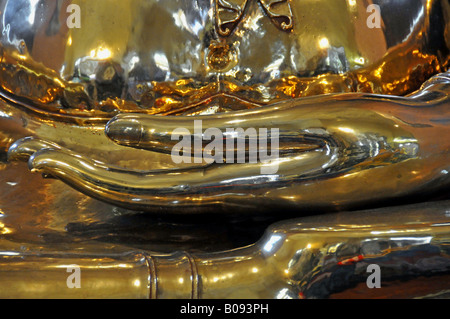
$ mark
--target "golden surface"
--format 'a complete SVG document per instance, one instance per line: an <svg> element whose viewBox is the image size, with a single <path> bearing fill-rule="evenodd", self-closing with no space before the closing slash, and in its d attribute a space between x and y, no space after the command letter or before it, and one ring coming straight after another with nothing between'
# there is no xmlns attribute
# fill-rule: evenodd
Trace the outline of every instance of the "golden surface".
<svg viewBox="0 0 450 319"><path fill-rule="evenodd" d="M263 0L196 1L110 0L40 1L0 0L2 19L0 81L0 298L343 298L449 297L449 201L436 201L449 187L450 130L449 115L450 5L446 0L416 0L384 3L381 29L367 27L366 1L334 0L279 1ZM203 127L280 128L279 172L261 178L261 164L177 165L170 159L171 133L178 127L192 128L194 119L203 119ZM381 265L384 288L369 291L365 284L367 264ZM69 29L66 25L68 3L81 5L82 29ZM67 288L68 266L80 265L82 289ZM421 204L397 207L397 204L432 200ZM262 231L276 220L260 240Z"/></svg>
<svg viewBox="0 0 450 319"><path fill-rule="evenodd" d="M220 11L218 7L206 5L183 8L173 0L162 6L157 2L137 0L109 3L80 0L71 2L80 5L84 27L69 29L64 24L67 13L50 1L45 3L45 14L59 14L59 28L51 36L44 30L53 26L52 21L45 18L30 31L34 37L31 48L25 40L12 41L13 34L3 35L0 80L4 95L11 99L24 101L27 107L55 114L109 118L119 112L132 112L169 115L183 114L198 115L252 108L284 100L327 93L359 92L398 95L404 95L418 89L422 83L432 75L446 70L449 62L448 16L449 6L445 1L414 1L408 10L387 7L385 11L396 10L397 16L384 14L383 28L369 29L366 24L369 14L363 1L284 1L272 7L271 1L238 1L230 12L220 0L214 1L229 17L223 23L234 30L229 35L214 34L215 30L223 30L205 17ZM435 29L444 27L439 36L431 41ZM293 26L287 30L280 30L283 23Z"/></svg>
<svg viewBox="0 0 450 319"><path fill-rule="evenodd" d="M264 163L184 164L184 169L171 160L171 151L176 142L170 139L175 129L182 127L194 133L194 122L191 116L166 117L137 114L121 114L109 121L105 137L99 128L90 127L83 130L61 122L54 130L45 125L37 125L41 137L20 139L11 146L8 153L9 160L27 160L30 169L58 178L79 191L112 204L138 210L157 211L163 207L176 212L183 206L183 213L194 211L240 210L258 212L282 208L308 210L315 209L330 210L355 208L393 199L441 190L448 186L450 144L440 137L450 135L447 119L450 78L446 72L427 81L421 90L407 97L352 94L317 96L250 110L201 117L203 129L218 128L223 132L237 123L241 128L266 128L270 118L270 127L279 129L279 157L269 164L278 168L275 173L261 174ZM87 138L92 142L87 145L83 141ZM58 138L50 136L58 131Z"/></svg>

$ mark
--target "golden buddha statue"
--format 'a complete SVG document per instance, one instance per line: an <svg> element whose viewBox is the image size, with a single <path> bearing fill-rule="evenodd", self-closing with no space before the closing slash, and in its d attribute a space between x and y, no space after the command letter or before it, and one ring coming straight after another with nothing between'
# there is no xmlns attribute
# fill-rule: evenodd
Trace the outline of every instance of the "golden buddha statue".
<svg viewBox="0 0 450 319"><path fill-rule="evenodd" d="M450 287L444 284L450 265L447 243L450 238L449 207L445 194L450 182L450 126L448 120L450 109L450 4L444 0L377 1L219 0L176 1L172 0L89 1L5 0L0 1L1 22L0 101L0 214L1 256L0 286L12 282L0 297L32 297L271 298L300 298L357 297L367 266L377 264L387 282L405 276L416 289L399 282L390 289L366 290L367 296L406 297L443 296ZM69 288L66 281L68 264L81 268L81 289ZM255 245L243 239L235 224L242 222L248 229L249 241L257 240L273 221L283 221L271 227ZM218 224L233 225L224 245L214 232ZM408 253L420 261L398 270ZM174 160L174 149L183 142L183 156ZM432 273L426 284L417 278ZM334 275L347 271L346 281ZM178 225L171 231L157 228Z"/></svg>

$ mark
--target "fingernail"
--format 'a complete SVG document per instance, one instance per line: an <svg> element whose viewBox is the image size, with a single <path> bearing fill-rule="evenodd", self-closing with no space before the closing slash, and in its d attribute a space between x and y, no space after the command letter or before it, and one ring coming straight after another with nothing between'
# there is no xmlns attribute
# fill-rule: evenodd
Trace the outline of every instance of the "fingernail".
<svg viewBox="0 0 450 319"><path fill-rule="evenodd" d="M143 132L143 128L141 124L138 120L134 119L126 118L121 118L115 117L107 123L105 130L106 135L117 144L129 146L136 146L140 143L142 136Z"/></svg>

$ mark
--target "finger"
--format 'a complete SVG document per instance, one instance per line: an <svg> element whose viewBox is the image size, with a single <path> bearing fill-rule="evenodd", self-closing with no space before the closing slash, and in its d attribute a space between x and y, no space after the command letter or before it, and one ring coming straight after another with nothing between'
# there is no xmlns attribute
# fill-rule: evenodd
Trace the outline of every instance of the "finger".
<svg viewBox="0 0 450 319"><path fill-rule="evenodd" d="M171 207L221 205L242 205L252 197L259 197L263 200L266 192L275 184L280 186L295 180L312 178L322 174L329 161L329 155L324 152L310 152L296 157L285 159L279 163L279 174L261 175L261 164L212 165L194 168L151 171L133 171L107 165L84 157L67 149L43 148L32 155L29 159L28 163L30 170L52 176L61 180L72 187L94 198L120 206L133 209L150 209L156 207ZM24 142L23 148L30 148L25 144L34 142L29 140ZM269 196L266 200L275 201Z"/></svg>

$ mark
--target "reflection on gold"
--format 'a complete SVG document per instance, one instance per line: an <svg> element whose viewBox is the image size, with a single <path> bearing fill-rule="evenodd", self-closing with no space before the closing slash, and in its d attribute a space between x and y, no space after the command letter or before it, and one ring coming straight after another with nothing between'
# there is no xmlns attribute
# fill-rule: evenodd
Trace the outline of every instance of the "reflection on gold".
<svg viewBox="0 0 450 319"><path fill-rule="evenodd" d="M274 102L321 94L359 92L395 95L404 95L417 89L429 76L444 71L446 66L441 64L434 55L421 54L418 50L406 51L403 47L396 50L402 53L397 56L394 51L379 65L343 74L322 75L311 78L300 78L296 76L290 76L275 80L263 87L259 84L248 86L225 80L206 84L192 80L178 80L174 82L152 82L152 87L138 86L142 93L139 101L134 102L116 98L108 98L103 101L94 101L87 96L83 85L64 81L54 72L32 61L30 57L10 53L5 50L0 65L0 84L7 96L12 97L29 99L28 105L33 108L40 108L48 112L90 117L101 116L108 118L119 112L132 112L152 114L173 115L182 114L197 115L210 112L212 106L217 105L213 113L252 108ZM91 56L101 60L106 60L112 55L108 49L101 47L91 52ZM324 38L319 41L321 46L328 46L328 40ZM70 104L68 109L60 104Z"/></svg>
<svg viewBox="0 0 450 319"><path fill-rule="evenodd" d="M98 47L100 48L91 51L90 54L91 58L102 60L104 60L109 59L112 55L111 51L109 49L101 47Z"/></svg>
<svg viewBox="0 0 450 319"><path fill-rule="evenodd" d="M37 31L36 37L55 46L55 52L50 52L36 41L37 48L26 48L25 42L18 49L4 41L1 45L0 80L3 95L12 100L23 99L27 107L46 113L73 116L109 118L120 112L133 112L168 115L195 115L225 112L253 108L271 103L320 94L358 92L384 94L401 96L417 90L424 81L434 74L446 71L449 63L449 52L433 44L433 50L427 42L430 32L432 10L448 10L447 6L437 1L428 1L425 7L414 16L405 15L397 18L411 20L410 33L393 44L388 44L390 35L383 29L368 29L366 25L367 14L365 6L353 1L326 3L290 3L284 14L286 18L293 15L295 25L291 32L282 32L276 25L288 22L270 15L271 9L264 10L256 3L250 2L243 17L243 25L234 24L235 34L224 38L218 35L204 47L199 43L195 48L185 49L168 39L165 46L159 47L159 27L150 22L160 20L143 3L141 12L128 4L117 1L107 9L101 4L81 1L83 12L90 12L89 18L96 12L108 12L109 19L84 19L85 28L64 30L56 37L47 38ZM199 33L208 32L210 25L187 26L185 13L180 9L175 10L170 2L166 10L174 10L175 25L169 29L179 41L187 41L178 35L179 30L190 29ZM148 58L144 55L146 49L152 54L159 69L166 74L165 79L153 80L151 71L146 81L134 79L134 72L148 72ZM255 47L256 53L249 57L247 51L239 51L239 47L259 36L259 32L265 35ZM270 55L277 44L270 42L277 40L293 52L283 59L278 55ZM254 30L244 22L255 19L261 24L268 14L275 24L263 24ZM187 70L178 75L170 75L182 65ZM339 28L334 27L333 21L348 21ZM136 19L146 12L154 19ZM317 19L316 14L326 14L330 20ZM350 65L333 70L332 63ZM121 23L116 25L113 18L121 14ZM293 63L289 70L282 70L281 65ZM263 71L269 74L262 79L257 79ZM335 55L342 51L343 56L338 59ZM193 59L182 63L183 57ZM161 10L155 5L152 10ZM88 30L99 30L96 34ZM62 67L55 67L58 62Z"/></svg>
<svg viewBox="0 0 450 319"><path fill-rule="evenodd" d="M30 19L18 14L0 37L0 297L41 298L327 298L351 296L408 297L440 296L450 289L448 281L450 230L448 201L361 211L353 210L381 204L397 204L397 200L445 190L449 184L448 162L450 147L449 104L450 91L448 25L450 4L444 1L410 1L411 6L399 18L386 15L382 30L367 30L365 2L352 0L320 1L233 1L242 5L231 9L222 1L205 1L194 9L191 2L145 0L71 1L82 6L84 28L69 30L53 23L65 15L61 2L43 0L42 19L27 31L32 39L19 39L13 23ZM174 166L167 153L173 145L170 135L176 127L192 128L192 121L202 114L205 127L280 127L280 158L267 165ZM230 240L228 224L240 224L243 215L253 223L274 211L281 220L285 211L316 216L286 221L272 225L258 242L237 249ZM381 264L388 289L367 291L364 287L367 264ZM67 289L67 268L75 264L81 266L82 290ZM226 225L216 232L197 213L210 213ZM277 173L261 176L260 168L275 164L279 166ZM388 9L400 2L385 2Z"/></svg>
<svg viewBox="0 0 450 319"><path fill-rule="evenodd" d="M4 235L9 234L13 233L12 232L12 230L4 225L3 223L0 223L0 234Z"/></svg>

